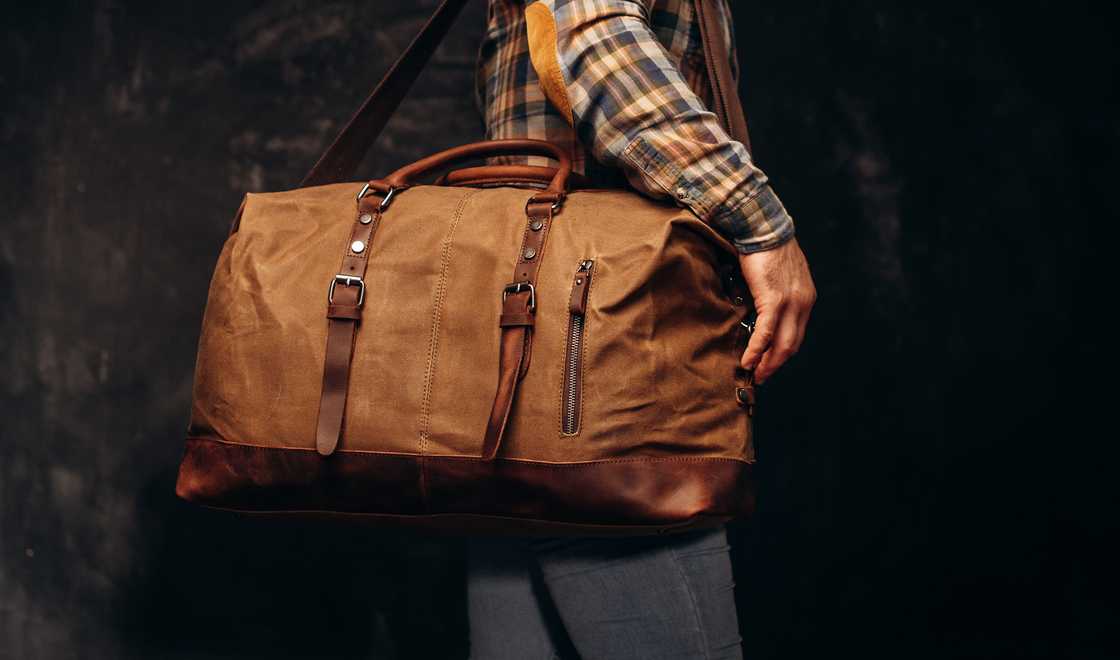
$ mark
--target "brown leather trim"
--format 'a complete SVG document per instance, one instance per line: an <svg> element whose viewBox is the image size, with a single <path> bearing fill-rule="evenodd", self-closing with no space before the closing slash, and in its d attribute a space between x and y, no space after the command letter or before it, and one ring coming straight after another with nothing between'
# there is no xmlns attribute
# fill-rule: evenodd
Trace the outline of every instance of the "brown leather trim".
<svg viewBox="0 0 1120 660"><path fill-rule="evenodd" d="M243 195L242 200L236 213L230 224L229 235L233 234L238 230L248 199L247 195Z"/></svg>
<svg viewBox="0 0 1120 660"><path fill-rule="evenodd" d="M482 448L482 458L489 461L496 456L507 425L519 382L526 374L530 365L533 336L536 277L542 261L545 241L553 220L553 213L560 198L550 199L547 193L536 193L526 204L527 222L511 284L516 284L518 288L515 292L503 291L503 301L499 324L501 329L498 385L485 432Z"/></svg>
<svg viewBox="0 0 1120 660"><path fill-rule="evenodd" d="M574 275L569 300L569 314L564 356L564 367L561 386L560 430L562 434L571 436L578 435L581 422L582 410L583 355L586 329L585 324L586 310L593 273L594 260L587 259L581 261Z"/></svg>
<svg viewBox="0 0 1120 660"><path fill-rule="evenodd" d="M710 0L693 0L694 11L696 12L710 85L713 91L714 110L717 116L732 138L742 143L749 153L753 153L744 111L738 93L738 89L730 67L730 55L723 38L723 27L715 13L716 9L712 6Z"/></svg>
<svg viewBox="0 0 1120 660"><path fill-rule="evenodd" d="M330 283L326 316L328 325L320 403L317 420L317 450L324 456L330 455L337 446L345 412L355 334L362 315L364 284L355 284L362 282L367 269L371 243L381 219L381 198L372 195L359 198L352 230L338 274L347 279L341 287ZM362 217L373 217L371 222L362 222Z"/></svg>
<svg viewBox="0 0 1120 660"><path fill-rule="evenodd" d="M424 456L339 450L325 459L313 449L267 447L236 444L203 437L188 437L175 492L182 498L202 505L248 512L295 513L320 516L367 515L379 522L399 523L406 526L470 531L484 518L486 530L524 533L547 529L557 533L643 533L716 523L753 512L754 506L753 464L729 458L677 457L608 460L583 463L554 464L499 458L488 461L473 457ZM426 477L426 493L422 496L419 487L421 461Z"/></svg>
<svg viewBox="0 0 1120 660"><path fill-rule="evenodd" d="M307 187L345 181L350 178L437 48L467 0L443 0L409 45L399 57L317 162L304 178L299 187Z"/></svg>
<svg viewBox="0 0 1120 660"><path fill-rule="evenodd" d="M348 526L365 525L381 528L392 527L449 535L528 536L589 536L608 537L658 535L716 526L731 521L728 517L699 515L678 523L654 525L635 524L626 526L560 522L548 520L492 515L460 514L433 514L409 515L333 512L302 510L270 511L247 511L203 504L207 508L249 517L291 520L335 521Z"/></svg>

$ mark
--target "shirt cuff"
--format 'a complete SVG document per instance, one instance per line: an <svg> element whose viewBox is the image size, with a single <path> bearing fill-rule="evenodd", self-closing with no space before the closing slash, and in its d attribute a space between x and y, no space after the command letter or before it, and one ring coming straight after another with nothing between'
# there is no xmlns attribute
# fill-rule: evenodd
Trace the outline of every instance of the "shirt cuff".
<svg viewBox="0 0 1120 660"><path fill-rule="evenodd" d="M739 253L746 254L773 249L787 242L796 235L793 220L776 194L768 184L764 184L738 206L727 210L716 210L709 219L709 224L732 242Z"/></svg>
<svg viewBox="0 0 1120 660"><path fill-rule="evenodd" d="M742 255L776 248L795 236L793 220L763 174L751 166L755 175L740 180L729 189L719 189L727 183L726 178L712 178L704 173L719 170L709 163L693 168L683 168L639 136L623 151L622 160L633 172L640 173L640 177L627 176L634 186L652 196L664 195L674 199L679 205L689 209L731 243ZM735 171L742 172L739 165Z"/></svg>

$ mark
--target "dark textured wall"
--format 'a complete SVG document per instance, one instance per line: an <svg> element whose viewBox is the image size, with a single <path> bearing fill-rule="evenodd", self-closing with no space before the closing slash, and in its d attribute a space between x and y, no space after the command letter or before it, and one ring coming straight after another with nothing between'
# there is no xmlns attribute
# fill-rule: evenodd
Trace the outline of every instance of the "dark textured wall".
<svg viewBox="0 0 1120 660"><path fill-rule="evenodd" d="M929 3L734 2L756 155L794 215L821 292L809 339L793 364L763 388L758 427L763 488L759 516L732 528L743 635L748 657L1106 657L1107 606L1104 533L1117 524L1106 489L1117 452L1095 421L1109 388L1085 388L1103 368L1097 283L1105 281L1104 241L1094 230L1112 220L1120 129L1110 24L1086 3L1022 2L1012 10ZM466 632L459 544L416 535L270 523L197 510L174 499L172 488L188 407L196 340L211 269L241 193L292 186L413 33L434 3L308 1L180 3L99 0L6 6L0 74L0 332L0 658L466 657ZM370 175L481 134L471 95L472 66L483 13L474 5L393 122L364 169Z"/></svg>

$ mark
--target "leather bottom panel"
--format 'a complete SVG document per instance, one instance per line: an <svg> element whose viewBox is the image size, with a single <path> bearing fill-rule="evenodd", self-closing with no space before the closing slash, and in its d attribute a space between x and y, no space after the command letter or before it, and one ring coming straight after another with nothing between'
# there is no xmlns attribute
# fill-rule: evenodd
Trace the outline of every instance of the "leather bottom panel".
<svg viewBox="0 0 1120 660"><path fill-rule="evenodd" d="M312 449L263 447L230 443L209 438L193 437L188 438L176 489L178 496L199 504L236 511L302 516L362 519L375 524L399 525L438 531L474 533L528 533L605 535L662 533L716 524L754 511L753 465L726 458L667 457L556 464L499 458L488 462L479 458L341 451L324 459Z"/></svg>
<svg viewBox="0 0 1120 660"><path fill-rule="evenodd" d="M696 516L685 521L668 524L603 525L590 523L578 523L478 514L450 514L404 515L372 513L353 513L318 511L248 511L217 506L201 505L207 508L259 519L313 521L317 523L342 525L348 527L368 527L380 529L392 528L446 536L580 536L611 537L665 535L715 526L728 522L732 518L725 516Z"/></svg>

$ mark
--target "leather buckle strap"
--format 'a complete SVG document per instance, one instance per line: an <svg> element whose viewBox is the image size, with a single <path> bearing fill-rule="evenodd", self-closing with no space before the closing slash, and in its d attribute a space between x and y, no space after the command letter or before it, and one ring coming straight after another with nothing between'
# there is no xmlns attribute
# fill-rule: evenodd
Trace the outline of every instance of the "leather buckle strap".
<svg viewBox="0 0 1120 660"><path fill-rule="evenodd" d="M328 303L334 305L334 294L336 285L341 282L344 286L351 286L356 284L359 288L358 299L356 304L359 308L363 306L366 292L366 286L362 277L344 275L339 273L331 282L328 289Z"/></svg>
<svg viewBox="0 0 1120 660"><path fill-rule="evenodd" d="M328 287L326 318L328 323L320 403L316 427L316 449L321 456L330 456L337 448L342 428L347 397L354 342L362 314L366 292L364 277L367 268L371 242L391 191L381 199L367 193L370 187L368 183L358 196L357 211L339 273L333 277Z"/></svg>
<svg viewBox="0 0 1120 660"><path fill-rule="evenodd" d="M481 455L482 460L491 460L495 458L508 423L518 384L528 370L531 355L536 297L535 283L543 253L546 237L560 200L555 194L541 193L529 198L526 203L527 222L514 272L513 282L502 289L503 303L499 323L501 329L498 384L486 428Z"/></svg>
<svg viewBox="0 0 1120 660"><path fill-rule="evenodd" d="M528 312L533 313L536 308L536 290L534 284L528 281L508 283L503 290L502 295L503 303L508 299L511 294L519 293L525 291L529 291Z"/></svg>
<svg viewBox="0 0 1120 660"><path fill-rule="evenodd" d="M535 326L536 294L535 286L530 282L516 282L508 285L503 289L502 296L503 301L502 310L499 320L499 326L503 328L514 326ZM528 291L527 299L523 296L511 297Z"/></svg>

